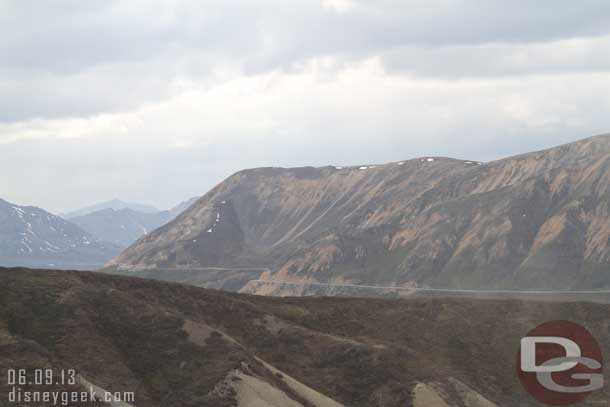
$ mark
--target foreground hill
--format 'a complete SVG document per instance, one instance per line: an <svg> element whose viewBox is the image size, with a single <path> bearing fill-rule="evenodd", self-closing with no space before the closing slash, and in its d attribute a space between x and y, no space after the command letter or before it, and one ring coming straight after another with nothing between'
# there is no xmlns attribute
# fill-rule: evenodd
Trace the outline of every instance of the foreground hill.
<svg viewBox="0 0 610 407"><path fill-rule="evenodd" d="M120 248L112 243L100 241L76 225L37 207L15 205L0 199L0 266L13 266L17 265L35 267L50 267L97 268L119 253Z"/></svg>
<svg viewBox="0 0 610 407"><path fill-rule="evenodd" d="M610 288L610 136L599 136L567 145L484 164L461 160L430 157L375 166L306 168L262 168L238 172L214 188L174 221L144 237L112 262L113 266L129 270L144 268L264 267L270 269L259 277L271 281L342 283L380 285L476 288ZM243 290L254 293L282 293L282 285L250 283Z"/></svg>
<svg viewBox="0 0 610 407"><path fill-rule="evenodd" d="M111 392L136 392L136 406L171 406L362 407L398 406L405 407L505 407L538 405L525 394L513 370L520 337L542 322L559 319L577 320L595 335L606 355L610 350L610 334L607 328L608 305L575 303L433 299L390 300L327 298L278 298L249 296L152 281L90 273L0 269L0 373L6 378L6 369L17 366L27 368L51 366L56 369L77 369L82 384L92 383ZM596 404L610 396L608 387L588 400Z"/></svg>

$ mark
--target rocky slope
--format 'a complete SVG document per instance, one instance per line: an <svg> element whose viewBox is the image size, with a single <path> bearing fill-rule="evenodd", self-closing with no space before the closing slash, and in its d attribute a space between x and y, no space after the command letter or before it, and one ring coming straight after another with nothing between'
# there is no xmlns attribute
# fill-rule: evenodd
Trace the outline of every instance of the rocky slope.
<svg viewBox="0 0 610 407"><path fill-rule="evenodd" d="M7 369L18 367L29 369L47 367L77 370L81 387L88 383L111 392L135 392L134 406L271 407L412 407L504 407L537 405L522 388L513 370L520 338L543 321L562 319L577 320L594 334L606 355L610 350L610 334L606 323L610 305L554 302L490 301L445 298L396 300L325 298L278 298L242 295L146 280L89 273L0 269L0 373L5 378ZM608 387L588 398L589 405L609 399ZM10 391L1 381L0 395ZM66 390L60 387L43 386L44 390ZM25 390L42 390L30 385Z"/></svg>
<svg viewBox="0 0 610 407"><path fill-rule="evenodd" d="M111 263L115 267L127 269L170 267L266 267L260 278L268 281L323 282L380 285L476 288L610 288L610 136L598 136L567 145L483 164L470 161L431 157L387 164L352 167L294 168L262 168L238 172L211 190L181 216L138 241ZM275 285L252 282L243 289L250 293L283 294Z"/></svg>
<svg viewBox="0 0 610 407"><path fill-rule="evenodd" d="M0 199L0 265L7 266L15 266L75 268L98 268L110 259L118 254L120 250L118 246L98 240L74 224L37 207L15 205Z"/></svg>

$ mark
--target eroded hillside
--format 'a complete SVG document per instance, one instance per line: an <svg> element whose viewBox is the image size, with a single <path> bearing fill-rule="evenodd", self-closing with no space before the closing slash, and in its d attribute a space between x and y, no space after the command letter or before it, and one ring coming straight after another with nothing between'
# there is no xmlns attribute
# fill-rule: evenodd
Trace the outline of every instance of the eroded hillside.
<svg viewBox="0 0 610 407"><path fill-rule="evenodd" d="M375 166L279 169L268 168L240 171L211 190L177 219L143 238L124 252L111 265L127 270L164 268L249 267L268 268L258 278L270 281L310 282L466 288L598 288L610 285L610 136L598 136L580 142L484 164L469 161L430 157ZM242 290L252 293L282 294L282 288L250 282Z"/></svg>
<svg viewBox="0 0 610 407"><path fill-rule="evenodd" d="M135 406L192 406L349 407L413 406L504 407L536 405L522 389L513 369L520 338L543 321L561 319L577 320L594 334L606 355L610 350L610 335L607 324L608 305L577 303L505 301L436 298L401 300L322 298L279 298L241 295L186 286L90 273L1 269L0 274L0 366L3 376L8 368L35 368L76 369L83 381L113 392L136 392ZM594 402L608 399L608 388L588 400Z"/></svg>

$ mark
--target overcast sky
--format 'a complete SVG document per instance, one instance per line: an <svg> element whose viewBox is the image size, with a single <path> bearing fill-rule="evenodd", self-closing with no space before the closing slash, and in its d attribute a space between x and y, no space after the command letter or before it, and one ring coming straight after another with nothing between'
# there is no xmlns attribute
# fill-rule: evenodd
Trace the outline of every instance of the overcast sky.
<svg viewBox="0 0 610 407"><path fill-rule="evenodd" d="M62 1L0 0L0 198L59 212L113 198L142 202L164 208L200 194L238 169L260 166L344 165L388 162L421 156L447 156L484 161L554 145L610 131L610 2L606 0L324 0Z"/></svg>

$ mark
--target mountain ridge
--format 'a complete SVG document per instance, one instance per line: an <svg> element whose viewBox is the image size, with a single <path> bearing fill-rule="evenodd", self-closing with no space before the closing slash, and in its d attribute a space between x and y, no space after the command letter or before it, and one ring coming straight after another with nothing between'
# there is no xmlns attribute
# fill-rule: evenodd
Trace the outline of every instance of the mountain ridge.
<svg viewBox="0 0 610 407"><path fill-rule="evenodd" d="M116 198L110 200L87 206L60 214L60 216L66 219L70 219L76 217L84 216L97 211L107 209L112 209L116 210L129 209L143 213L151 213L160 212L160 210L152 206L138 203L128 202Z"/></svg>
<svg viewBox="0 0 610 407"><path fill-rule="evenodd" d="M610 277L605 274L610 260L610 203L610 135L601 135L556 147L485 163L437 157L426 157L378 165L339 167L262 168L239 171L212 189L178 218L137 242L110 264L126 268L263 266L272 269L259 278L305 283L318 282L461 288L584 288L610 285ZM228 214L220 220L218 232L207 232L215 222L222 201ZM255 293L279 293L250 286L243 289ZM227 251L222 259L209 253L220 248Z"/></svg>

